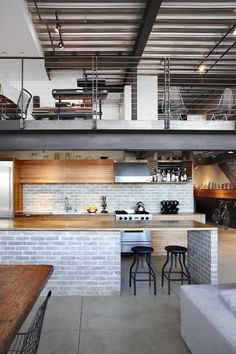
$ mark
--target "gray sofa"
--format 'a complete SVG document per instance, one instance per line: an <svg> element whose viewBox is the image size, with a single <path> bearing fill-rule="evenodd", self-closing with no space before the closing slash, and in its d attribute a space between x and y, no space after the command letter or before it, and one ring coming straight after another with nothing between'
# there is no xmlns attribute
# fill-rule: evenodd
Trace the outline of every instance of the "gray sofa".
<svg viewBox="0 0 236 354"><path fill-rule="evenodd" d="M236 293L236 284L228 284L226 285L185 285L181 286L181 335L190 350L193 354L236 354L236 314L231 311L229 306L224 302L219 294L221 289L231 289L235 288Z"/></svg>

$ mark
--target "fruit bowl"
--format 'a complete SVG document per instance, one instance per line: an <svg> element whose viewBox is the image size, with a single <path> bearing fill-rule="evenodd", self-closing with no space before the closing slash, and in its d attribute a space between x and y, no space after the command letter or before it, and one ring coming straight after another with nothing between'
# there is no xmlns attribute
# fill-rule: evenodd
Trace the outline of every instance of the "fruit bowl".
<svg viewBox="0 0 236 354"><path fill-rule="evenodd" d="M87 212L90 213L96 213L97 211L97 207L95 206L90 206L87 208Z"/></svg>

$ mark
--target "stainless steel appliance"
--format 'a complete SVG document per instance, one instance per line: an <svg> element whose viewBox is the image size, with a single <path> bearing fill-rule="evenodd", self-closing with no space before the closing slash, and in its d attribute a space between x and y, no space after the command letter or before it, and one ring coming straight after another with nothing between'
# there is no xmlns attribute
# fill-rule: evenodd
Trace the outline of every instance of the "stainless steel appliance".
<svg viewBox="0 0 236 354"><path fill-rule="evenodd" d="M127 211L123 210L116 210L115 212L116 214L115 219L118 221L147 221L152 220L152 214L150 214L146 211L143 211L139 213L128 213Z"/></svg>
<svg viewBox="0 0 236 354"><path fill-rule="evenodd" d="M115 182L129 183L131 182L133 183L138 182L136 183L143 182L151 182L152 180L148 166L148 164L144 162L115 162Z"/></svg>
<svg viewBox="0 0 236 354"><path fill-rule="evenodd" d="M13 161L0 161L0 218L9 218L13 217Z"/></svg>
<svg viewBox="0 0 236 354"><path fill-rule="evenodd" d="M131 253L132 251L131 252L132 247L137 246L147 246L151 247L151 232L147 230L133 230L135 231L126 230L121 232L121 253Z"/></svg>

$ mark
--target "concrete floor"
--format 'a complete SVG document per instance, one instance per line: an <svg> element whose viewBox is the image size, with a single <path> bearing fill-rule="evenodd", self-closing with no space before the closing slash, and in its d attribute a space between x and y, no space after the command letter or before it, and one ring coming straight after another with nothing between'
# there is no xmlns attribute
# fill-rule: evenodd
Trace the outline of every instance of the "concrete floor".
<svg viewBox="0 0 236 354"><path fill-rule="evenodd" d="M122 262L122 296L118 297L52 297L49 302L45 318L38 354L142 354L169 354L190 353L180 336L179 293L180 283L172 283L171 295L167 296L167 287L161 288L160 283L160 270L164 260L164 257L153 257L153 265L158 278L157 288L158 292L156 297L153 293L153 287L149 288L147 283L140 282L137 286L137 296L133 297L133 292L128 286L128 271L131 260L125 257ZM221 283L236 282L236 230L219 230L219 278Z"/></svg>

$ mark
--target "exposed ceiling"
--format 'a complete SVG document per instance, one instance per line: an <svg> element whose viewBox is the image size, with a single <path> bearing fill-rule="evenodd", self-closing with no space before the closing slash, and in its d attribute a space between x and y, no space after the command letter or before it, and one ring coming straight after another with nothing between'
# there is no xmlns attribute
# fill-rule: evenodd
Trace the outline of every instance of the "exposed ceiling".
<svg viewBox="0 0 236 354"><path fill-rule="evenodd" d="M49 74L51 70L82 68L90 76L96 68L100 77L105 77L112 91L121 91L124 84L136 77L136 68L139 63L138 73L146 75L158 75L160 84L163 84L163 58L170 58L171 84L183 88L183 95L187 102L191 96L189 105L194 112L194 104L207 104L209 96L218 98L223 87L236 87L236 37L232 33L232 29L236 22L236 2L224 0L179 1L175 0L122 0L116 1L84 0L80 1L74 0L67 1L57 0L26 0L36 30L46 57L45 65ZM200 64L204 64L206 72L199 74L197 68ZM55 31L55 27L58 22L61 27L61 38ZM92 64L92 56L97 56L97 66ZM61 39L64 44L64 49L60 50L58 44Z"/></svg>

